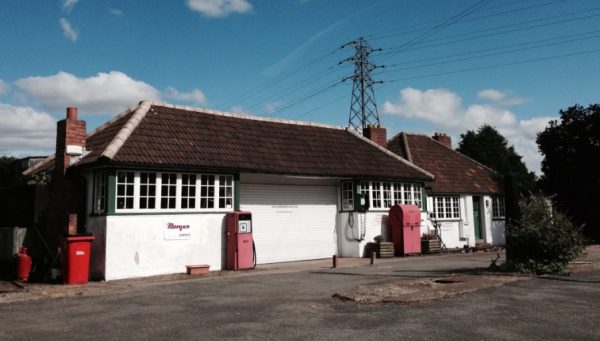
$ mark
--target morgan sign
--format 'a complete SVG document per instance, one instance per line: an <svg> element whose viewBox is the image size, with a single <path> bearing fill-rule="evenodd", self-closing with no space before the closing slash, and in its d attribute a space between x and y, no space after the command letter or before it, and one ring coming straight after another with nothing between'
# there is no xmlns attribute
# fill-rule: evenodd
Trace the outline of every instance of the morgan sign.
<svg viewBox="0 0 600 341"><path fill-rule="evenodd" d="M190 225L184 224L177 224L172 222L168 222L165 226L164 233L164 240L184 240L191 239L191 232Z"/></svg>

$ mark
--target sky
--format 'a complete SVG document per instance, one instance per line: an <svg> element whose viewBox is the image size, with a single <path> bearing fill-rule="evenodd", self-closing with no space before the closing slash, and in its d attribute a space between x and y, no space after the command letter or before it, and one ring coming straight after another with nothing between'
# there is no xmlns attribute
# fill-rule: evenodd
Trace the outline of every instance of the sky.
<svg viewBox="0 0 600 341"><path fill-rule="evenodd" d="M600 2L593 0L377 0L172 0L168 1L134 0L4 0L0 8L0 155L20 157L53 153L56 121L65 117L65 107L78 106L80 118L86 120L88 132L143 99L261 116L323 123L341 126L348 126L354 67L347 59L356 52L350 42L362 36L374 50L368 57L377 67L372 73L374 92L381 125L387 129L389 138L402 131L433 135L436 131L449 134L456 148L461 134L487 124L494 126L522 156L529 169L539 174L541 157L534 139L550 120L559 119L559 111L576 104L585 106L600 102L600 64Z"/></svg>

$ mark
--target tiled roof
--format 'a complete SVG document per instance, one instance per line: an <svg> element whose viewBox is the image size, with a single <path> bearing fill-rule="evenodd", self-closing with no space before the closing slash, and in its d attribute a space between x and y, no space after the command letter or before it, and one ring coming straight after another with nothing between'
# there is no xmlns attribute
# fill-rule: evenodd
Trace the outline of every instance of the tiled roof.
<svg viewBox="0 0 600 341"><path fill-rule="evenodd" d="M399 133L388 142L388 148L397 154L408 159L418 166L432 173L436 180L428 184L433 193L444 194L468 193L475 194L489 194L503 192L497 180L499 175L493 170L425 135L406 133Z"/></svg>
<svg viewBox="0 0 600 341"><path fill-rule="evenodd" d="M411 180L426 181L432 179L432 175L370 141L343 128L298 122L279 120L217 112L210 110L141 102L137 108L132 108L93 133L87 138L87 149L92 151L79 161L78 165L94 163L101 160L116 164L175 167L292 175L373 178L396 180Z"/></svg>

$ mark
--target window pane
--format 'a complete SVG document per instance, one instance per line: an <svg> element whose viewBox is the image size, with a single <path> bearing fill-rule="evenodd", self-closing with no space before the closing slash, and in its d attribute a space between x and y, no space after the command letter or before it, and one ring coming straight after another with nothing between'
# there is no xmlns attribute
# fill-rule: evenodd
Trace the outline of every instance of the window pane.
<svg viewBox="0 0 600 341"><path fill-rule="evenodd" d="M154 206L155 200L154 200L156 193L156 173L140 172L140 195L139 199L140 205L140 209L155 209L155 204Z"/></svg>
<svg viewBox="0 0 600 341"><path fill-rule="evenodd" d="M117 209L133 209L134 184L135 172L117 172Z"/></svg>
<svg viewBox="0 0 600 341"><path fill-rule="evenodd" d="M161 208L166 209L172 209L176 208L176 202L177 174L173 173L162 173L161 176L162 183L161 190Z"/></svg>
<svg viewBox="0 0 600 341"><path fill-rule="evenodd" d="M382 207L381 196L381 183L379 182L372 182L372 197L373 195L372 202L373 208L380 208Z"/></svg>

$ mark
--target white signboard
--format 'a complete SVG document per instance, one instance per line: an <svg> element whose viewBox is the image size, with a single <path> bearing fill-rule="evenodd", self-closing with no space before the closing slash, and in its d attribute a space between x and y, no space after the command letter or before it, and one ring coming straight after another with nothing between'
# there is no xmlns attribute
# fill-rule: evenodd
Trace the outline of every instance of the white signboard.
<svg viewBox="0 0 600 341"><path fill-rule="evenodd" d="M191 239L191 230L190 225L170 222L166 222L164 229L164 240L184 240Z"/></svg>

